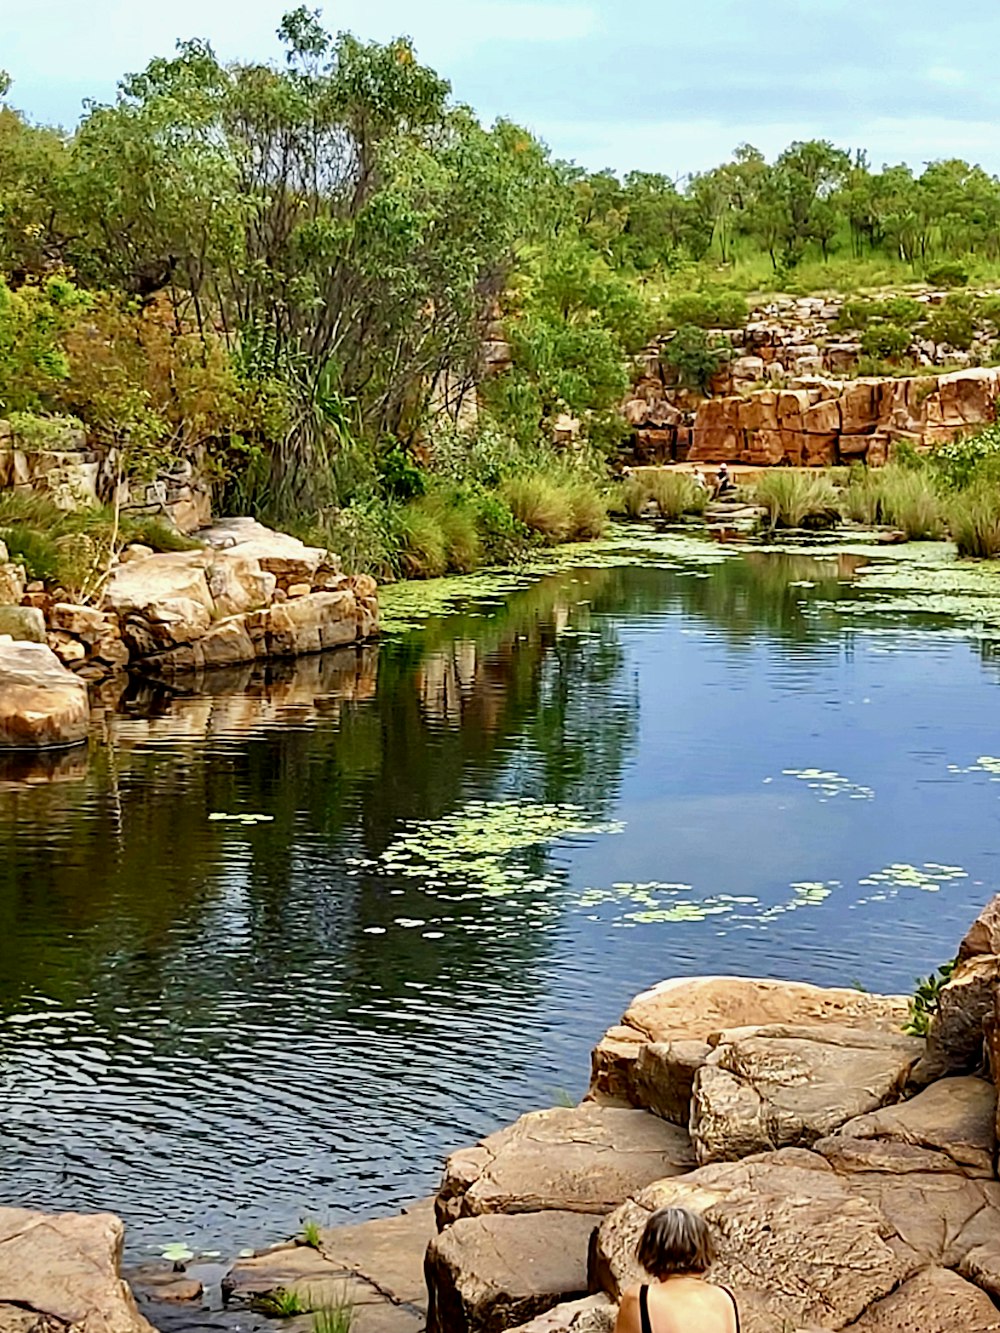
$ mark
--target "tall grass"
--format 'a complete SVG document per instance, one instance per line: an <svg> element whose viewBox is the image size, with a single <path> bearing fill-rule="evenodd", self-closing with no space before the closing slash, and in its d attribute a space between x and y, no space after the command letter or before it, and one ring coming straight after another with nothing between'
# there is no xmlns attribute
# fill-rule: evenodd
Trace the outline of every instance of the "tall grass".
<svg viewBox="0 0 1000 1333"><path fill-rule="evenodd" d="M881 521L899 529L911 540L933 540L941 538L945 534L944 508L941 496L932 479L926 471L891 465L882 470L879 480Z"/></svg>
<svg viewBox="0 0 1000 1333"><path fill-rule="evenodd" d="M533 473L510 479L502 486L501 493L519 522L551 544L557 544L568 540L572 530L573 520L572 506L565 490L543 473Z"/></svg>
<svg viewBox="0 0 1000 1333"><path fill-rule="evenodd" d="M399 528L401 543L401 561L402 571L406 576L414 578L431 578L443 575L447 571L448 565L446 538L440 523L435 515L417 504L405 506L399 517Z"/></svg>
<svg viewBox="0 0 1000 1333"><path fill-rule="evenodd" d="M708 491L703 487L699 487L689 474L661 469L650 475L648 486L650 495L657 505L661 516L665 519L676 519L685 514L703 514L708 502Z"/></svg>
<svg viewBox="0 0 1000 1333"><path fill-rule="evenodd" d="M831 479L823 473L814 474L777 469L764 474L755 485L755 499L766 511L770 528L798 528L804 526L829 526L839 521L838 495Z"/></svg>
<svg viewBox="0 0 1000 1333"><path fill-rule="evenodd" d="M981 558L995 558L1000 556L1000 491L995 486L977 485L955 496L948 506L948 525L951 536L961 556Z"/></svg>

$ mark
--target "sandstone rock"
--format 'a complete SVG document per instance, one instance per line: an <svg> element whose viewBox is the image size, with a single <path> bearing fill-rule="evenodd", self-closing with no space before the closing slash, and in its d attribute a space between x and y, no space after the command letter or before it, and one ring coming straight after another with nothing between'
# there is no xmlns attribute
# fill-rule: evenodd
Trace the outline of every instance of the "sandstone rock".
<svg viewBox="0 0 1000 1333"><path fill-rule="evenodd" d="M592 1251L591 1281L616 1299L626 1287L644 1279L635 1256L637 1243L650 1213L663 1206L687 1207L705 1216L717 1238L718 1258L712 1274L735 1290L746 1333L772 1333L779 1328L842 1328L895 1288L917 1264L875 1205L860 1197L813 1152L787 1149L735 1164L718 1164L651 1186L610 1215L602 1225Z"/></svg>
<svg viewBox="0 0 1000 1333"><path fill-rule="evenodd" d="M0 606L17 605L22 601L26 588L26 579L24 566L7 562L6 547L0 554Z"/></svg>
<svg viewBox="0 0 1000 1333"><path fill-rule="evenodd" d="M634 998L622 1022L652 1042L680 1039L707 1040L713 1034L727 1029L770 1024L818 1025L832 1023L839 1027L872 1028L897 1035L908 1016L907 997L875 995L844 988L828 988L769 979L711 976L668 980Z"/></svg>
<svg viewBox="0 0 1000 1333"><path fill-rule="evenodd" d="M94 607L65 603L55 603L51 609L49 616L50 627L55 630L59 630L92 644L111 636L121 637L117 616L110 612L102 611Z"/></svg>
<svg viewBox="0 0 1000 1333"><path fill-rule="evenodd" d="M983 910L964 938L959 949L958 958L960 962L982 955L1000 955L1000 894L997 894Z"/></svg>
<svg viewBox="0 0 1000 1333"><path fill-rule="evenodd" d="M427 1333L499 1333L535 1318L563 1302L585 1298L587 1294L587 1252L596 1219L588 1214L548 1211L539 1213L511 1215L498 1214L460 1219L432 1241L426 1255L425 1273L429 1297Z"/></svg>
<svg viewBox="0 0 1000 1333"><path fill-rule="evenodd" d="M647 1040L644 1033L631 1026L624 1025L610 1028L591 1053L591 1078L587 1098L599 1101L632 1102L634 1097L637 1105L643 1105L635 1091L635 1076L636 1062Z"/></svg>
<svg viewBox="0 0 1000 1333"><path fill-rule="evenodd" d="M83 662L87 655L87 650L83 643L68 636L56 633L47 635L48 645L64 665L72 667Z"/></svg>
<svg viewBox="0 0 1000 1333"><path fill-rule="evenodd" d="M222 1291L227 1303L250 1304L261 1296L280 1291L294 1294L305 1308L303 1312L313 1312L344 1301L357 1308L383 1305L385 1298L370 1283L360 1280L318 1251L307 1246L291 1244L277 1247L238 1262L222 1280Z"/></svg>
<svg viewBox="0 0 1000 1333"><path fill-rule="evenodd" d="M938 1012L932 1021L928 1036L926 1057L921 1063L916 1075L926 1082L946 1074L974 1071L984 1060L985 1023L993 1011L995 996L1000 989L1000 956L984 954L970 957L958 965L947 985L941 989Z"/></svg>
<svg viewBox="0 0 1000 1333"><path fill-rule="evenodd" d="M696 1164L687 1131L640 1110L609 1108L586 1103L578 1108L560 1108L528 1114L473 1148L455 1153L448 1160L436 1206L439 1226L458 1218L493 1213L525 1213L545 1210L605 1214L632 1193L653 1181L693 1169Z"/></svg>
<svg viewBox="0 0 1000 1333"><path fill-rule="evenodd" d="M856 381L846 387L840 399L841 427L842 432L849 435L870 433L875 427L879 418L879 402L877 386L873 381Z"/></svg>
<svg viewBox="0 0 1000 1333"><path fill-rule="evenodd" d="M737 1160L754 1153L784 1146L809 1146L848 1120L899 1099L922 1049L922 1041L899 1034L827 1025L821 1028L776 1025L722 1032L715 1050L695 1078L691 1110L691 1135L699 1161Z"/></svg>
<svg viewBox="0 0 1000 1333"><path fill-rule="evenodd" d="M239 517L222 520L197 534L199 538L211 547L226 549L257 561L261 570L276 576L279 585L286 586L290 583L311 582L322 564L330 559L328 553L321 548L309 547L290 535L274 531L250 518Z"/></svg>
<svg viewBox="0 0 1000 1333"><path fill-rule="evenodd" d="M860 1333L958 1333L996 1333L1000 1328L1000 1312L986 1294L954 1273L941 1268L931 1268L912 1277L895 1292L878 1302L859 1319L847 1327Z"/></svg>
<svg viewBox="0 0 1000 1333"><path fill-rule="evenodd" d="M1000 1236L969 1251L960 1264L960 1271L962 1275L986 1292L996 1301L1000 1302Z"/></svg>
<svg viewBox="0 0 1000 1333"><path fill-rule="evenodd" d="M31 1329L72 1326L73 1333L154 1333L151 1327L139 1313L127 1285L119 1275L124 1229L120 1220L108 1214L45 1214L22 1209L2 1208L0 1212L0 1313L12 1305L32 1314ZM0 1327L9 1327L1 1314Z"/></svg>
<svg viewBox="0 0 1000 1333"><path fill-rule="evenodd" d="M203 1293L202 1283L184 1272L175 1272L172 1265L156 1264L147 1264L126 1270L125 1275L131 1289L140 1300L164 1302L169 1304L190 1302L200 1299Z"/></svg>
<svg viewBox="0 0 1000 1333"><path fill-rule="evenodd" d="M211 624L214 605L207 578L207 560L203 552L179 552L156 555L116 566L105 588L103 606L123 618L125 638L131 637L140 653L146 651L145 643L132 630L134 618L140 618L151 626L150 634L153 642L165 648L201 637Z"/></svg>
<svg viewBox="0 0 1000 1333"><path fill-rule="evenodd" d="M618 1309L604 1293L583 1300L561 1304L518 1328L512 1333L612 1333Z"/></svg>
<svg viewBox="0 0 1000 1333"><path fill-rule="evenodd" d="M996 1089L982 1078L956 1077L936 1082L910 1100L869 1113L844 1124L838 1133L851 1138L890 1140L929 1149L946 1155L956 1173L991 1179L996 1145L995 1128L997 1105Z"/></svg>
<svg viewBox="0 0 1000 1333"><path fill-rule="evenodd" d="M434 1199L428 1199L414 1205L398 1216L349 1226L326 1228L321 1231L320 1253L340 1270L353 1273L371 1284L389 1300L421 1309L425 1309L427 1300L423 1266L427 1246L435 1234Z"/></svg>
<svg viewBox="0 0 1000 1333"><path fill-rule="evenodd" d="M73 745L86 739L89 723L89 706L86 686L62 666L45 643L21 642L0 638L0 749L35 749Z"/></svg>
<svg viewBox="0 0 1000 1333"><path fill-rule="evenodd" d="M819 1141L815 1149L841 1176L853 1194L867 1199L892 1226L903 1244L921 1262L957 1267L973 1249L996 1238L1000 1231L1000 1182L976 1179L951 1172L949 1159L940 1152L893 1140L862 1140L838 1135Z"/></svg>
<svg viewBox="0 0 1000 1333"><path fill-rule="evenodd" d="M668 1121L687 1127L690 1120L692 1090L696 1074L712 1052L712 1048L706 1041L675 1041L650 1043L640 1046L631 1083L632 1092L637 1102Z"/></svg>
<svg viewBox="0 0 1000 1333"><path fill-rule="evenodd" d="M17 641L46 644L46 633L45 618L41 610L33 607L0 605L0 636L8 636Z"/></svg>
<svg viewBox="0 0 1000 1333"><path fill-rule="evenodd" d="M237 549L219 556L207 565L206 576L213 604L212 613L218 617L228 617L269 605L276 586L275 574L264 571L257 560Z"/></svg>

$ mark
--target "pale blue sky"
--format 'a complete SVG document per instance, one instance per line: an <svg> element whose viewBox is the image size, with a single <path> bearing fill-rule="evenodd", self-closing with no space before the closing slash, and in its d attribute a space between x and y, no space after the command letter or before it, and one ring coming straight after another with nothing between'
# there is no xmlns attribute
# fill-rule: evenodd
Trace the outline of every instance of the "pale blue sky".
<svg viewBox="0 0 1000 1333"><path fill-rule="evenodd" d="M675 176L718 163L741 141L751 141L770 155L794 138L830 137L845 147L867 146L875 163L962 155L1000 173L1000 87L994 70L1000 45L1000 0L967 0L943 10L939 0L662 0L648 6L619 0L334 0L321 6L326 25L381 39L405 33L414 38L420 56L452 81L457 96L473 105L485 119L506 114L541 135L556 153L595 168L660 170ZM176 37L207 37L223 57L260 58L272 54L283 0L25 0L0 0L0 63L15 79L12 101L34 119L75 124L84 96L111 99L118 76L172 50Z"/></svg>

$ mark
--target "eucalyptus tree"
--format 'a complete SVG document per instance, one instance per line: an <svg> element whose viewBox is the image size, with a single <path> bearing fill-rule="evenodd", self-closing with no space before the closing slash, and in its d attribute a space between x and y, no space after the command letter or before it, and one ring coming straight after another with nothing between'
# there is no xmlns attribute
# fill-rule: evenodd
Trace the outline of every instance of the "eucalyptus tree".
<svg viewBox="0 0 1000 1333"><path fill-rule="evenodd" d="M326 32L315 15L300 7L281 22L285 64L223 64L204 42L181 43L174 59L152 61L144 72L123 80L114 106L91 106L74 144L76 196L90 233L85 262L94 276L139 293L164 286L172 293L178 320L193 319L205 335L227 337L246 374L284 380L292 406L289 428L271 453L272 502L285 509L337 499L330 492L331 456L351 436L406 438L416 431L438 377L470 372L496 297L504 288L549 169L543 149L524 131L504 121L485 130L468 109L451 101L449 84L417 60L407 39L381 45Z"/></svg>

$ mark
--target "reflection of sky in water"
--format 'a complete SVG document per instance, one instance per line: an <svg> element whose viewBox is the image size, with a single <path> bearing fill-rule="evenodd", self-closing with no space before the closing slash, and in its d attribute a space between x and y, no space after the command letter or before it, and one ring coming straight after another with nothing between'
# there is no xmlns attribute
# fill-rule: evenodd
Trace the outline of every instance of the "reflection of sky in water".
<svg viewBox="0 0 1000 1333"><path fill-rule="evenodd" d="M399 632L364 663L348 655L289 699L130 697L116 723L117 750L94 750L87 778L0 794L0 1065L7 1115L0 1137L7 1200L64 1207L113 1207L131 1220L139 1246L181 1238L230 1250L290 1233L302 1215L330 1218L393 1207L434 1186L441 1153L566 1090L582 1091L591 1045L637 991L667 976L728 971L905 990L949 955L977 909L998 886L997 777L986 721L996 715L997 673L951 625L869 632L836 559L715 557L710 567L682 568L664 550L647 567L569 572L534 586L526 575L451 618L441 589L400 591Z"/></svg>

